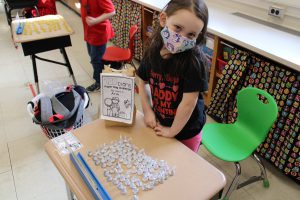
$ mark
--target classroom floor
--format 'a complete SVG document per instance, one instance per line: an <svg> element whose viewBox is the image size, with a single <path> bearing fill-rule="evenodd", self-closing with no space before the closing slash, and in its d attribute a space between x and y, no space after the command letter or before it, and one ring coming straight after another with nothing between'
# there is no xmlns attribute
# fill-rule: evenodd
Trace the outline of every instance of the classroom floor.
<svg viewBox="0 0 300 200"><path fill-rule="evenodd" d="M27 83L33 83L33 74L31 61L29 57L24 57L21 46L15 48L11 38L9 26L7 24L3 6L0 2L0 58L1 62L0 67L0 110L0 200L67 200L67 195L64 181L48 157L44 150L43 145L47 142L47 138L43 135L40 128L36 125L34 125L26 110L26 103L33 98ZM300 193L300 186L288 178L283 175L271 165L266 163L267 170L270 183L270 189L263 188L261 183L257 183L253 184L234 192L231 199L236 200L294 200L299 199ZM75 34L71 38L73 46L66 49L77 80L79 85L86 86L92 83L92 69L83 39L83 32L80 17L60 3L57 3L58 13L64 16L71 26L75 30ZM64 67L39 61L37 61L39 78L40 77L41 91L51 93L52 89L59 86L72 83L67 71ZM233 164L220 161L210 155L202 145L198 153L226 174L229 183L232 178L235 170ZM91 98L92 105L85 111L85 123L98 118L99 93L92 93ZM254 162L250 159L242 162L242 169L243 177L251 176L254 172L258 175L259 171ZM40 54L44 57L51 59L62 60L58 50Z"/></svg>

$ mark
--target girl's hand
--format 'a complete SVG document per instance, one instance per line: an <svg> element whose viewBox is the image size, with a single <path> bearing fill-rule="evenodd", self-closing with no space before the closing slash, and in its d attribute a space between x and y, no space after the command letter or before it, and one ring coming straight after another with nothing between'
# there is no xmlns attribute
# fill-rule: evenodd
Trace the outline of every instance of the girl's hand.
<svg viewBox="0 0 300 200"><path fill-rule="evenodd" d="M150 111L145 112L144 119L145 124L149 127L151 128L155 128L157 124L155 115L153 111L152 110L148 110Z"/></svg>
<svg viewBox="0 0 300 200"><path fill-rule="evenodd" d="M156 135L166 137L174 137L171 133L171 128L169 127L162 126L161 124L157 123L157 126L154 128Z"/></svg>
<svg viewBox="0 0 300 200"><path fill-rule="evenodd" d="M98 23L97 19L93 17L89 16L86 17L86 24L87 22L88 26L92 26Z"/></svg>

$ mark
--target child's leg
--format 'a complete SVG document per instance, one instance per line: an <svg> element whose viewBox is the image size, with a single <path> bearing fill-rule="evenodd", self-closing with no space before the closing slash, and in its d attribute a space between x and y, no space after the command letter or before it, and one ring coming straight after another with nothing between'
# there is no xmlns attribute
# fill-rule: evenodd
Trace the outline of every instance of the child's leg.
<svg viewBox="0 0 300 200"><path fill-rule="evenodd" d="M102 71L104 67L102 60L102 58L105 52L106 48L106 44L98 46L89 45L88 43L88 50L91 60L92 61L90 61L92 65L94 70L93 71L93 78L95 79L96 83L100 83L100 74Z"/></svg>
<svg viewBox="0 0 300 200"><path fill-rule="evenodd" d="M193 137L189 139L184 140L180 140L180 142L181 142L193 151L197 153L199 148L200 142L201 144L202 136L201 131L200 133Z"/></svg>
<svg viewBox="0 0 300 200"><path fill-rule="evenodd" d="M87 42L86 44L88 52L88 54L91 58L91 44L90 46Z"/></svg>

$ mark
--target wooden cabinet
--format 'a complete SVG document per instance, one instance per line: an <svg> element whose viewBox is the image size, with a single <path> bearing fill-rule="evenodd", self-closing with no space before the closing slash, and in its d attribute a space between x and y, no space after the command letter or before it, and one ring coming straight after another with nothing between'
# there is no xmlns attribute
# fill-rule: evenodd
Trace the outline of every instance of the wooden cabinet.
<svg viewBox="0 0 300 200"><path fill-rule="evenodd" d="M230 56L234 48L231 44L231 43L226 41L219 37L209 34L211 38L212 37L213 37L214 43L213 48L213 52L211 60L211 65L209 75L209 85L207 93L205 93L205 106L209 106L210 101L214 91L218 79L222 77L222 72L227 64L228 60L230 60Z"/></svg>
<svg viewBox="0 0 300 200"><path fill-rule="evenodd" d="M155 14L156 11L153 10L144 6L142 6L142 35L143 47L145 48L149 43L149 38L151 37L154 27L153 21Z"/></svg>

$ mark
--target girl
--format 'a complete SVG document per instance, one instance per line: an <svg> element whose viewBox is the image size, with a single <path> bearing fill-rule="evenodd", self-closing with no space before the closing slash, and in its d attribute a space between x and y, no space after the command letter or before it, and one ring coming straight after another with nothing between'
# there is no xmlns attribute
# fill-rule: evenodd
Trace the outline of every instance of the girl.
<svg viewBox="0 0 300 200"><path fill-rule="evenodd" d="M140 96L146 125L154 129L157 135L167 137L174 137L179 140L195 152L197 152L201 141L201 137L200 132L206 120L202 92L206 91L208 86L207 81L206 59L199 46L204 44L208 20L208 10L203 0L171 0L160 15L158 28L153 34L152 39L138 70ZM149 101L149 96L146 88L146 84L150 84L152 102Z"/></svg>

